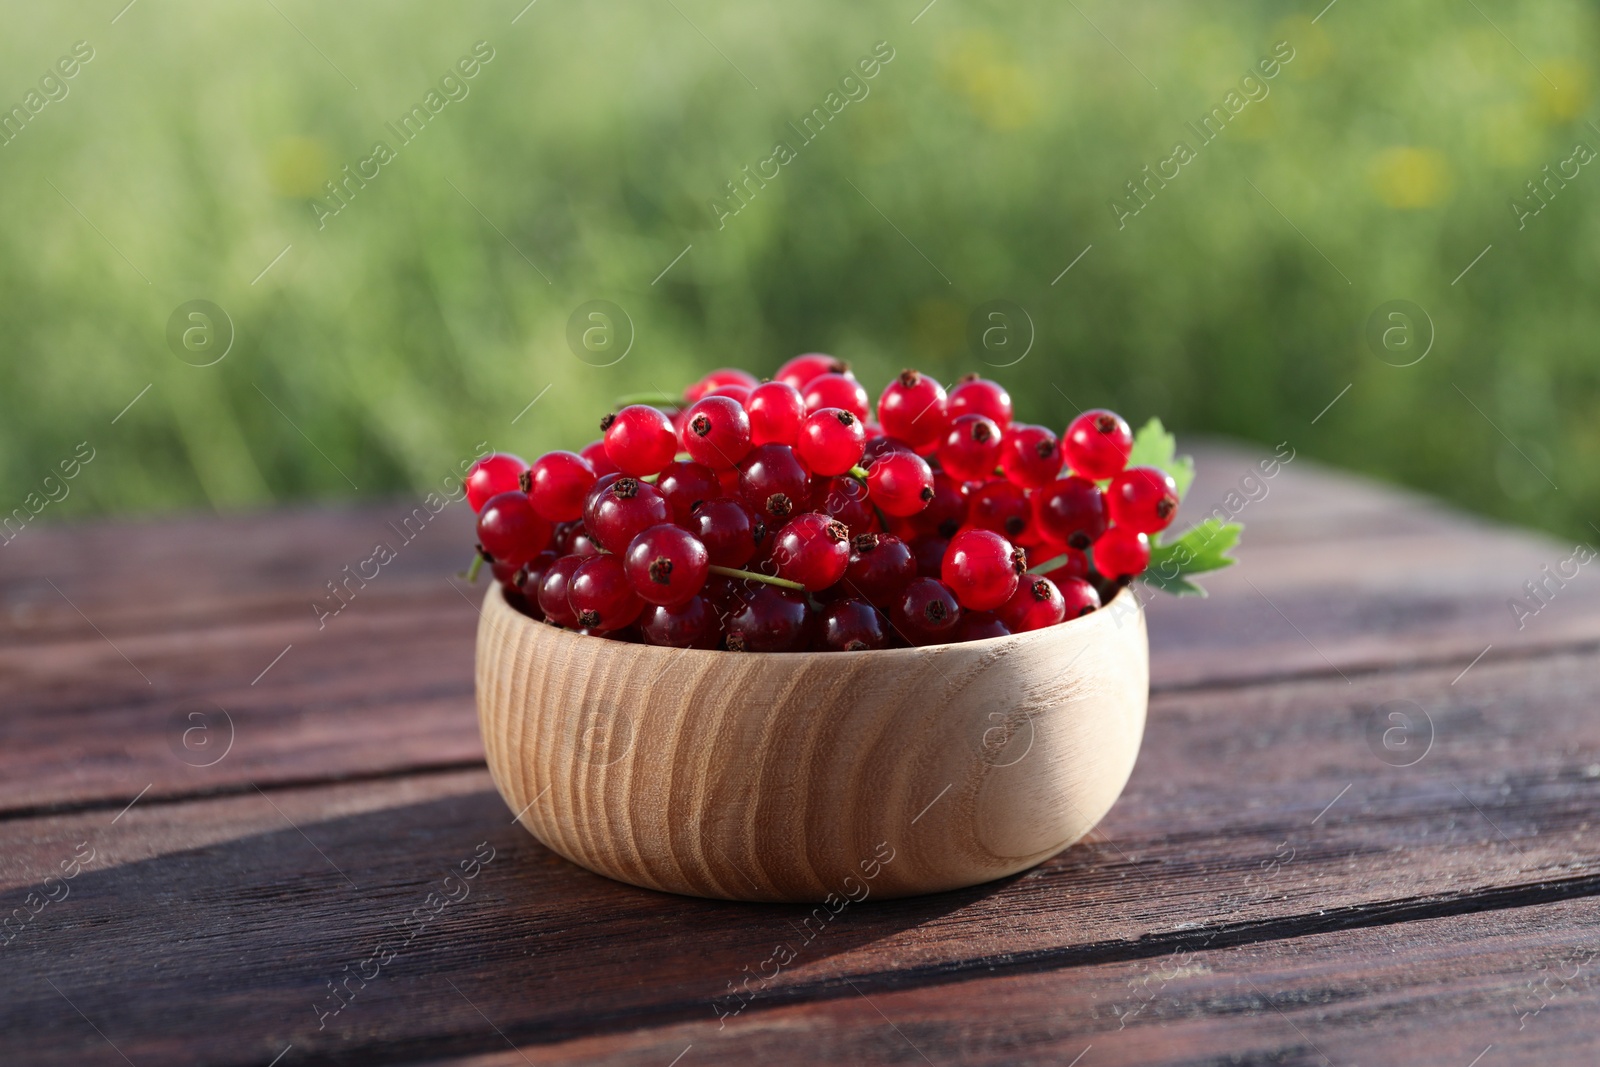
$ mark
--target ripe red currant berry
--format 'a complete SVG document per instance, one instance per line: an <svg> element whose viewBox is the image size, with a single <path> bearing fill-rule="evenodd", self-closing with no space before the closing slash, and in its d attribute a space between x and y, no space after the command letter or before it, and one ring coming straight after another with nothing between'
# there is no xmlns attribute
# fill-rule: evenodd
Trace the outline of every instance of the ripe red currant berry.
<svg viewBox="0 0 1600 1067"><path fill-rule="evenodd" d="M546 550L541 552L517 571L515 588L525 600L528 610L537 618L543 618L543 612L538 608L537 599L545 576L551 567L560 557L556 551Z"/></svg>
<svg viewBox="0 0 1600 1067"><path fill-rule="evenodd" d="M820 644L823 649L833 651L864 651L884 648L888 642L886 621L874 606L862 600L847 598L829 604L823 609L820 620Z"/></svg>
<svg viewBox="0 0 1600 1067"><path fill-rule="evenodd" d="M547 547L554 531L553 525L538 515L527 496L518 489L492 496L484 505L477 519L476 528L478 540L491 559L513 568L519 567Z"/></svg>
<svg viewBox="0 0 1600 1067"><path fill-rule="evenodd" d="M852 538L850 555L842 585L850 596L860 598L882 608L888 608L904 589L917 575L916 559L907 543L897 537L887 534L864 533Z"/></svg>
<svg viewBox="0 0 1600 1067"><path fill-rule="evenodd" d="M1082 477L1069 476L1035 491L1033 497L1035 521L1040 531L1052 541L1066 544L1081 551L1086 549L1104 533L1108 524L1104 495L1094 483Z"/></svg>
<svg viewBox="0 0 1600 1067"><path fill-rule="evenodd" d="M700 593L708 576L709 557L705 546L687 530L671 524L663 524L644 530L631 541L624 560L626 575L636 593L648 603L669 606L679 604Z"/></svg>
<svg viewBox="0 0 1600 1067"><path fill-rule="evenodd" d="M910 644L920 646L944 643L953 639L959 626L962 610L953 593L944 584L933 578L918 578L909 583L892 607L892 619L895 627Z"/></svg>
<svg viewBox="0 0 1600 1067"><path fill-rule="evenodd" d="M802 650L808 645L813 621L811 610L801 595L792 593L767 583L749 583L760 587L753 590L741 589L731 612L724 620L725 644L729 651L764 652L789 652Z"/></svg>
<svg viewBox="0 0 1600 1067"><path fill-rule="evenodd" d="M984 415L968 414L954 419L938 453L938 459L944 471L954 478L964 481L982 481L992 477L1001 457L1002 434L995 422Z"/></svg>
<svg viewBox="0 0 1600 1067"><path fill-rule="evenodd" d="M812 379L802 391L808 413L825 408L838 408L849 411L864 422L868 419L870 412L870 401L866 390L853 376L847 372L823 374Z"/></svg>
<svg viewBox="0 0 1600 1067"><path fill-rule="evenodd" d="M699 504L723 495L719 479L712 471L699 463L676 461L664 468L655 483L657 489L667 501L673 522L686 526L693 509Z"/></svg>
<svg viewBox="0 0 1600 1067"><path fill-rule="evenodd" d="M801 512L810 502L810 475L789 446L769 444L754 448L740 465L740 496L764 517L769 525L780 526L792 516Z"/></svg>
<svg viewBox="0 0 1600 1067"><path fill-rule="evenodd" d="M758 547L765 539L766 525L743 501L728 497L719 497L708 501L695 508L686 524L687 528L706 548L709 564L733 568L742 568L756 555Z"/></svg>
<svg viewBox="0 0 1600 1067"><path fill-rule="evenodd" d="M1105 491L1109 517L1114 524L1148 534L1168 528L1176 516L1180 499L1174 479L1164 471L1153 467L1133 467L1116 476Z"/></svg>
<svg viewBox="0 0 1600 1067"><path fill-rule="evenodd" d="M615 555L602 555L588 559L573 573L568 590L569 605L580 626L592 631L604 632L618 629L633 622L643 610L644 603L637 595L628 579L623 562Z"/></svg>
<svg viewBox="0 0 1600 1067"><path fill-rule="evenodd" d="M607 415L601 422L607 456L625 474L641 477L657 474L674 459L678 446L678 439L671 420L658 409L645 405L631 405L612 415Z"/></svg>
<svg viewBox="0 0 1600 1067"><path fill-rule="evenodd" d="M926 460L912 452L896 450L883 453L868 468L869 499L888 516L909 516L922 512L934 498L933 472Z"/></svg>
<svg viewBox="0 0 1600 1067"><path fill-rule="evenodd" d="M1149 564L1150 547L1147 535L1124 527L1113 525L1093 544L1093 562L1096 570L1104 577L1115 580L1134 577L1143 572Z"/></svg>
<svg viewBox="0 0 1600 1067"><path fill-rule="evenodd" d="M865 436L862 422L849 411L836 408L821 408L809 414L803 424L796 450L800 458L813 473L826 476L834 476L843 474L859 463L863 456L865 444Z"/></svg>
<svg viewBox="0 0 1600 1067"><path fill-rule="evenodd" d="M922 537L907 543L916 561L916 570L919 577L938 578L942 571L943 560L949 544L949 539L934 537Z"/></svg>
<svg viewBox="0 0 1600 1067"><path fill-rule="evenodd" d="M509 590L517 591L520 586L520 578L524 565L513 566L503 562L495 560L491 557L488 561L490 565L491 572L496 582Z"/></svg>
<svg viewBox="0 0 1600 1067"><path fill-rule="evenodd" d="M817 592L835 584L843 577L848 566L850 551L849 532L843 524L823 514L812 512L796 516L778 532L771 556L780 578L801 583L808 591Z"/></svg>
<svg viewBox="0 0 1600 1067"><path fill-rule="evenodd" d="M746 388L754 388L759 381L747 371L735 368L720 368L709 373L684 391L684 400L691 404L722 386L742 386Z"/></svg>
<svg viewBox="0 0 1600 1067"><path fill-rule="evenodd" d="M963 612L962 618L954 641L963 642L981 640L997 637L1009 636L1012 632L995 614L987 612Z"/></svg>
<svg viewBox="0 0 1600 1067"><path fill-rule="evenodd" d="M1064 604L1064 614L1066 619L1073 619L1092 612L1101 606L1101 599L1095 587L1084 578L1072 577L1063 577L1058 579L1051 579L1056 583Z"/></svg>
<svg viewBox="0 0 1600 1067"><path fill-rule="evenodd" d="M574 521L582 516L585 497L596 480L596 474L587 461L577 454L567 451L553 451L538 458L522 479L535 510L552 522Z"/></svg>
<svg viewBox="0 0 1600 1067"><path fill-rule="evenodd" d="M557 526L552 538L552 545L558 556L573 555L584 557L600 554L599 544L591 538L581 521L562 523Z"/></svg>
<svg viewBox="0 0 1600 1067"><path fill-rule="evenodd" d="M973 527L995 531L1013 542L1028 541L1033 527L1031 507L1026 492L1007 480L998 479L987 483L969 494L967 521Z"/></svg>
<svg viewBox="0 0 1600 1067"><path fill-rule="evenodd" d="M752 446L772 443L793 446L797 444L806 409L804 398L796 387L784 381L765 382L754 388L744 404L750 424Z"/></svg>
<svg viewBox="0 0 1600 1067"><path fill-rule="evenodd" d="M1000 457L1000 466L1007 479L1024 489L1036 489L1047 485L1058 477L1064 462L1064 457L1055 434L1046 427L1026 424L1014 424L1004 437Z"/></svg>
<svg viewBox="0 0 1600 1067"><path fill-rule="evenodd" d="M687 410L681 435L684 448L694 461L714 470L735 468L751 449L751 429L748 416L741 404L728 396L711 395L701 399Z"/></svg>
<svg viewBox="0 0 1600 1067"><path fill-rule="evenodd" d="M681 648L715 649L721 637L719 618L704 596L695 596L680 604L672 606L650 605L645 608L638 623L643 643L659 646Z"/></svg>
<svg viewBox="0 0 1600 1067"><path fill-rule="evenodd" d="M830 355L819 353L808 353L792 358L781 366L774 377L776 381L788 384L798 391L803 391L812 380L825 373L844 374L848 372L848 364Z"/></svg>
<svg viewBox="0 0 1600 1067"><path fill-rule="evenodd" d="M934 449L943 441L949 426L945 391L938 381L915 370L907 369L887 386L878 401L878 421L885 434L900 440L919 453L925 453Z"/></svg>
<svg viewBox="0 0 1600 1067"><path fill-rule="evenodd" d="M1043 576L1051 579L1061 590L1066 588L1064 583L1066 579L1087 579L1089 574L1089 566L1087 554L1083 551L1067 547L1054 546L1041 553L1048 558L1063 556L1063 561L1052 569L1044 572Z"/></svg>
<svg viewBox="0 0 1600 1067"><path fill-rule="evenodd" d="M1125 467L1134 440L1129 426L1118 414L1102 409L1094 409L1079 415L1068 427L1062 439L1062 447L1067 463L1075 474L1090 480L1102 480L1112 477Z"/></svg>
<svg viewBox="0 0 1600 1067"><path fill-rule="evenodd" d="M620 477L596 494L591 494L585 514L584 525L588 534L608 552L621 555L636 535L652 526L669 521L670 510L664 497L654 486L630 477Z"/></svg>
<svg viewBox="0 0 1600 1067"><path fill-rule="evenodd" d="M814 488L812 510L823 512L845 524L852 535L874 531L879 528L877 518L870 505L865 485L853 476L813 479Z"/></svg>
<svg viewBox="0 0 1600 1067"><path fill-rule="evenodd" d="M978 414L986 416L996 423L1003 432L1010 428L1013 415L1012 401L1007 391L998 383L980 378L975 374L969 374L961 379L949 392L946 407L951 420L965 414Z"/></svg>
<svg viewBox="0 0 1600 1067"><path fill-rule="evenodd" d="M480 512L487 500L496 495L518 489L521 473L529 468L524 461L514 455L503 453L495 453L480 459L472 465L465 480L465 489L468 502L475 513Z"/></svg>
<svg viewBox="0 0 1600 1067"><path fill-rule="evenodd" d="M537 598L538 605L545 618L556 625L570 628L578 625L577 613L571 608L568 596L572 576L590 557L562 556L548 567L540 586Z"/></svg>
<svg viewBox="0 0 1600 1067"><path fill-rule="evenodd" d="M579 454L590 466L598 479L609 474L621 474L620 470L611 461L605 450L605 444L603 438L590 443L580 450Z"/></svg>
<svg viewBox="0 0 1600 1067"><path fill-rule="evenodd" d="M982 529L967 529L959 532L950 542L941 566L941 580L953 592L963 608L980 611L995 610L1005 604L1016 590L1021 576L1026 570L1026 553L993 531Z"/></svg>
<svg viewBox="0 0 1600 1067"><path fill-rule="evenodd" d="M918 536L936 536L947 539L952 538L966 521L968 510L968 492L965 484L942 471L935 471L934 476L934 497L923 511L903 521L907 521Z"/></svg>
<svg viewBox="0 0 1600 1067"><path fill-rule="evenodd" d="M1021 633L1061 623L1067 616L1063 595L1052 581L1041 576L1026 576L1012 596L998 611L1001 621L1014 633Z"/></svg>

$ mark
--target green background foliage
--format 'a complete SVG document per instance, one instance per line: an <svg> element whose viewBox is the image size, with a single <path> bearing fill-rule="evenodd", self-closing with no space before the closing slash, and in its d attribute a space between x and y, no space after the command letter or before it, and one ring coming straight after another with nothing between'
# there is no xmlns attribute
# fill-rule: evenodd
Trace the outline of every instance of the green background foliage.
<svg viewBox="0 0 1600 1067"><path fill-rule="evenodd" d="M1231 434L1430 490L1470 508L1585 537L1599 497L1595 279L1600 246L1600 167L1586 166L1520 229L1509 202L1581 142L1600 147L1592 94L1597 16L1577 1L1280 5L993 2L860 4L585 3L513 0L468 5L156 2L13 6L0 41L0 108L16 105L76 40L90 41L96 56L0 153L0 509L10 510L85 439L98 453L49 517L203 507L229 509L434 487L483 441L525 454L586 442L614 395L671 388L725 363L767 372L796 351L833 351L875 386L910 363L945 379L985 369L1010 387L1023 417L1061 427L1080 407L1112 405L1137 425L1156 414L1180 434ZM754 166L882 40L895 51L870 86L720 229L710 204L745 165ZM1281 40L1295 55L1225 130L1121 228L1110 205L1144 166L1160 161ZM221 363L194 368L169 351L166 322L180 303L201 297L226 309L237 337ZM565 340L569 315L594 298L623 306L636 332L628 357L607 368L576 358ZM1423 306L1437 335L1420 364L1391 367L1362 338L1373 309L1400 298ZM967 337L973 309L1000 298L1025 308L1037 337L1020 363L986 369ZM495 56L409 145L386 130L481 40ZM384 139L397 154L319 230L311 198Z"/></svg>

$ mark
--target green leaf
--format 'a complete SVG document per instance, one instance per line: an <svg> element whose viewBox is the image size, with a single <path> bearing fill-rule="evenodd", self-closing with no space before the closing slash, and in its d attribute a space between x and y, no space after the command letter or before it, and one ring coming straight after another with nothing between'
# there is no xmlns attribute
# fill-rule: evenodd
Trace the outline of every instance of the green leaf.
<svg viewBox="0 0 1600 1067"><path fill-rule="evenodd" d="M1191 456L1176 456L1176 438L1165 429L1159 418L1153 417L1136 433L1127 466L1152 466L1164 470L1174 479L1180 500L1185 496L1194 476L1194 464Z"/></svg>
<svg viewBox="0 0 1600 1067"><path fill-rule="evenodd" d="M1190 576L1231 566L1237 561L1227 554L1239 541L1243 527L1237 523L1224 524L1215 519L1206 519L1187 530L1182 536L1171 542L1153 544L1148 568L1140 577L1145 583L1176 595L1206 595L1200 586L1188 580Z"/></svg>

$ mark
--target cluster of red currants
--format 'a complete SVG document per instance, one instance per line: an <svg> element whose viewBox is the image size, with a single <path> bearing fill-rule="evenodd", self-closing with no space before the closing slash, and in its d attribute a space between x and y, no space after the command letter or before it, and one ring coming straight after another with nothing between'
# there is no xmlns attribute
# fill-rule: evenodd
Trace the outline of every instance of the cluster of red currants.
<svg viewBox="0 0 1600 1067"><path fill-rule="evenodd" d="M1089 613L1147 567L1150 536L1172 523L1180 500L1172 477L1156 467L1126 467L1134 441L1128 423L1111 411L1091 410L1074 419L1060 438L1047 427L1013 422L1011 398L1000 384L971 375L947 391L933 378L909 369L888 384L873 411L868 394L844 364L829 356L809 353L787 362L770 381L737 369L716 370L685 390L681 403L627 406L601 420L602 437L577 452L551 451L530 466L508 453L486 456L469 473L466 495L477 514L479 550L515 606L534 617L584 633L665 646L747 651L862 650L974 640L1038 629ZM1045 564L1029 571L1029 555Z"/></svg>

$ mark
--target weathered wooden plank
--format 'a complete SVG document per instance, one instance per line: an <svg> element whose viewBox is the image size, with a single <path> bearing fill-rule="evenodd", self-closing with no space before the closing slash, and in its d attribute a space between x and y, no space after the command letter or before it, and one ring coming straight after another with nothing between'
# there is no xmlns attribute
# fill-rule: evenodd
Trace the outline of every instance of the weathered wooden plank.
<svg viewBox="0 0 1600 1067"><path fill-rule="evenodd" d="M82 1011L136 1062L264 1063L290 1042L303 1056L331 1061L489 1051L499 1039L466 1019L457 987L518 1044L558 1042L626 1027L714 1020L720 996L771 957L775 945L820 929L770 989L773 1001L842 997L841 974L871 995L906 985L1159 956L1217 932L1217 944L1250 944L1316 930L1595 893L1600 887L1591 823L1600 793L1600 722L1591 714L1600 686L1591 656L1563 655L1528 664L1483 662L1453 687L1449 670L1411 673L1156 695L1144 754L1124 797L1093 839L1019 878L941 897L853 905L824 925L806 909L704 902L639 891L578 871L518 830L481 770L153 805L0 822L6 905L15 908L85 841L98 859L72 882L70 898L46 905L10 946L0 982L0 1032L26 1063L81 1062ZM318 1031L326 985L370 957L455 864L486 839L499 853L471 893ZM1425 742L1421 731L1383 745L1387 703L1431 717L1434 739L1420 762L1400 768ZM43 979L70 978L71 1008ZM937 841L908 840L896 848L938 848ZM999 765L1027 747L1019 733Z"/></svg>
<svg viewBox="0 0 1600 1067"><path fill-rule="evenodd" d="M1600 902L1591 899L1433 919L1214 950L1180 950L1159 957L905 989L844 990L830 1000L761 1009L759 999L724 1023L702 1021L521 1049L437 1061L455 1067L522 1067L532 1056L541 1064L684 1065L920 1063L1094 1065L1101 1067L1209 1067L1221 1064L1404 1064L1408 1067L1497 1067L1592 1064L1600 1057L1600 987L1595 961L1600 955ZM451 1022L465 1032L478 1025L491 1041L500 1041L474 1007L492 999L492 981L460 984Z"/></svg>

